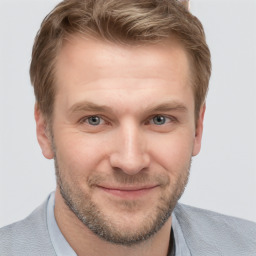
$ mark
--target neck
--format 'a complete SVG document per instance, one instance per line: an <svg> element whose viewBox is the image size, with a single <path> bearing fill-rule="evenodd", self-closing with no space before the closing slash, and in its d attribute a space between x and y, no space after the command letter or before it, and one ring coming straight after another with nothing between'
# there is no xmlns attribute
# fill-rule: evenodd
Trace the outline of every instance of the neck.
<svg viewBox="0 0 256 256"><path fill-rule="evenodd" d="M153 236L147 240L135 245L130 246L126 246L113 244L102 239L97 236L82 223L76 216L66 205L63 199L58 190L57 189L55 196L55 216L57 224L63 235L67 241L76 253L77 255L82 256L88 255L95 256L99 256L103 255L108 256L117 256L121 255L128 256L154 256L152 255L167 256L168 254L169 247L171 228L171 218L167 221L161 229Z"/></svg>

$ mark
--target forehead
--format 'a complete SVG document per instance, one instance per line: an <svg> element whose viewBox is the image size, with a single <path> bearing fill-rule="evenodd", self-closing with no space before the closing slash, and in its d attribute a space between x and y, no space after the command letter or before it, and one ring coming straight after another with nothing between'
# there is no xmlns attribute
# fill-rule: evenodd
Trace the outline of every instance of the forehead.
<svg viewBox="0 0 256 256"><path fill-rule="evenodd" d="M151 90L151 92L159 95L159 97L165 97L169 94L177 95L177 89L181 92L184 88L192 94L192 89L190 85L190 76L189 59L186 52L183 47L177 39L173 38L154 44L134 45L123 45L75 36L66 41L58 56L56 67L56 85L57 87L56 98L65 98L67 106L79 100L87 100L91 97L95 97L97 91L97 98L103 92L108 99L113 98L117 98L124 94L129 95L129 100L140 100L138 96ZM171 87L172 92L168 91Z"/></svg>
<svg viewBox="0 0 256 256"><path fill-rule="evenodd" d="M65 73L67 77L71 72L83 73L86 80L90 80L95 74L104 75L110 75L115 72L116 65L121 68L118 69L119 74L122 70L124 75L130 76L130 72L138 70L136 75L141 77L148 76L148 71L153 72L150 76L168 76L168 69L175 69L176 73L181 71L185 73L187 79L189 76L189 57L183 46L174 36L170 38L157 43L133 45L123 45L96 39L86 38L77 35L65 40L65 41L57 59L57 75L61 72L60 76L56 77L61 79ZM174 64L172 58L176 60ZM90 73L93 69L94 73Z"/></svg>

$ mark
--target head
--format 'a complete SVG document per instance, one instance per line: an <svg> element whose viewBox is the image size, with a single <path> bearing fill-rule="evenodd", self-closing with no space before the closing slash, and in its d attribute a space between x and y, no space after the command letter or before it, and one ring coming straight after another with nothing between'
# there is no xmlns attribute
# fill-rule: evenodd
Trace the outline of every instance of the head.
<svg viewBox="0 0 256 256"><path fill-rule="evenodd" d="M211 70L210 56L202 26L198 19L190 14L183 5L174 0L144 0L140 1L130 0L64 0L44 20L34 43L30 73L36 96L36 118L38 139L45 158L55 158L57 182L57 191L71 212L98 236L112 243L130 245L141 242L157 233L167 222L186 185L192 156L197 154L200 150L205 99Z"/></svg>

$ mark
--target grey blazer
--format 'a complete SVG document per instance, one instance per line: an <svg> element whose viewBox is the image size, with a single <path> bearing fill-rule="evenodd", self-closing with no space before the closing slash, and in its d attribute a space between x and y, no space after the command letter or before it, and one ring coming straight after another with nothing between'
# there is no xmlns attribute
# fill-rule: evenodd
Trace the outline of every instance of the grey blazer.
<svg viewBox="0 0 256 256"><path fill-rule="evenodd" d="M256 224L248 221L243 220L188 206L178 204L175 209L173 214L177 220L183 234L190 255L197 256L256 256ZM40 206L29 216L25 219L0 229L0 256L51 256L56 255L49 236L46 217L47 201Z"/></svg>

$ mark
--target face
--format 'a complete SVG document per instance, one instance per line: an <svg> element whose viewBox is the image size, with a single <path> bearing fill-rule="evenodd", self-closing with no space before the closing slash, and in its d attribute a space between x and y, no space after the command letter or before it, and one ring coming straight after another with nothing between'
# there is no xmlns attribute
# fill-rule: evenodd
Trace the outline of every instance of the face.
<svg viewBox="0 0 256 256"><path fill-rule="evenodd" d="M78 37L66 42L59 55L56 68L56 83L57 89L50 135L45 134L43 115L36 109L37 132L39 143L46 158L55 158L57 181L57 192L62 195L61 199L90 230L100 237L112 243L127 245L138 243L152 236L166 223L186 184L189 172L191 157L199 152L202 132L203 107L196 127L194 117L194 101L192 88L189 82L190 73L188 56L175 38L155 45L133 46L124 46Z"/></svg>

